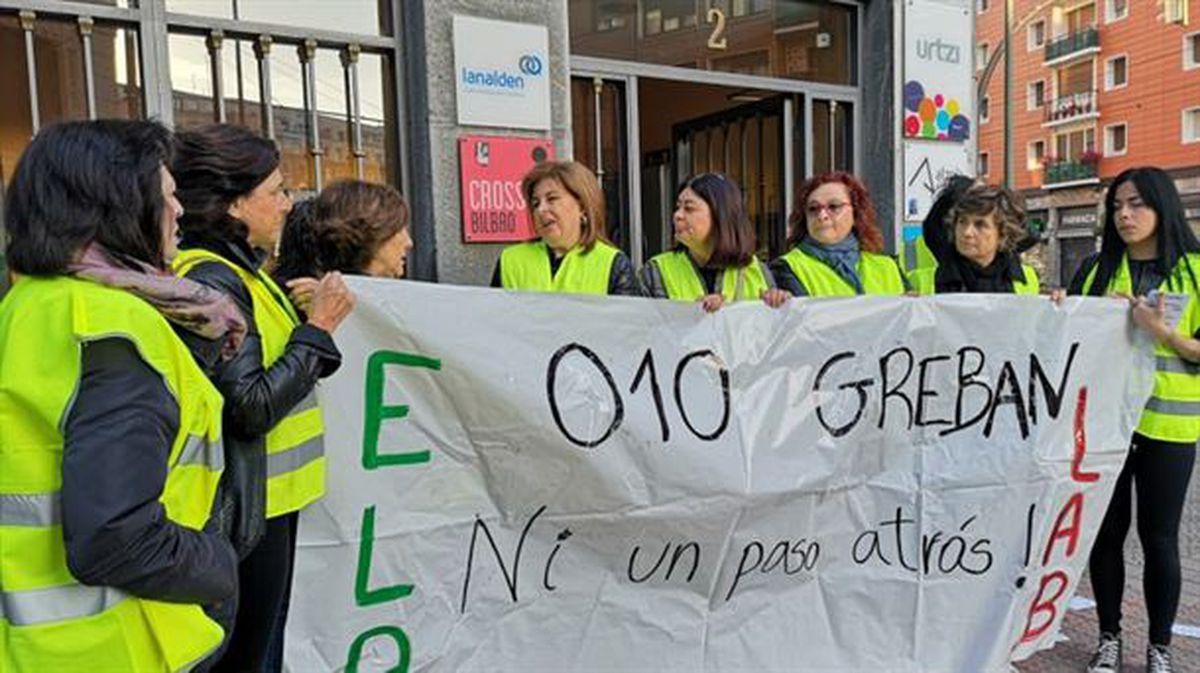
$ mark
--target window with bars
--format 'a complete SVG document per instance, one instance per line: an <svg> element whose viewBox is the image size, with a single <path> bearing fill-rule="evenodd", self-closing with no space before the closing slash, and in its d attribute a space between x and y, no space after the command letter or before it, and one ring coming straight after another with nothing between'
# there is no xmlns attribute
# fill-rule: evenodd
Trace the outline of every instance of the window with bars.
<svg viewBox="0 0 1200 673"><path fill-rule="evenodd" d="M215 122L227 122L251 127L279 142L289 182L300 189L315 190L337 178L359 178L396 185L399 179L397 72L399 47L392 35L393 0L347 0L334 11L331 3L296 3L286 12L266 12L264 3L244 2L213 3L200 0L119 0L89 5L46 0L33 10L0 9L0 61L23 86L11 89L0 122L0 178L7 180L28 139L44 124L71 119L157 117L181 128Z"/></svg>

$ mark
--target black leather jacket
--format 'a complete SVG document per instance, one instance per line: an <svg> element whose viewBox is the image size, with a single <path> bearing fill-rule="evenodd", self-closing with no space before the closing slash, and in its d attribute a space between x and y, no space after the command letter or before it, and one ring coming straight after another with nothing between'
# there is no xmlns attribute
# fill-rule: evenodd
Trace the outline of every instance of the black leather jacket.
<svg viewBox="0 0 1200 673"><path fill-rule="evenodd" d="M225 399L223 432L227 454L242 452L258 467L253 470L254 488L251 499L238 501L230 497L229 488L223 489L221 517L228 528L229 521L247 520L240 507L265 508L265 435L312 392L318 380L334 373L341 364L341 356L329 333L306 322L294 329L282 355L268 367L264 367L261 338L255 323L251 294L236 272L220 262L202 262L190 269L185 277L225 292L235 301L247 323L247 335L243 346L233 358L223 361L214 356L215 344L196 337L184 338L198 361L209 366L205 369ZM202 248L215 253L249 271L256 271L264 258L244 241L183 240L181 248ZM231 481L246 477L237 470L248 463L231 459L227 464L227 475ZM233 541L242 557L249 552L254 540L235 537Z"/></svg>

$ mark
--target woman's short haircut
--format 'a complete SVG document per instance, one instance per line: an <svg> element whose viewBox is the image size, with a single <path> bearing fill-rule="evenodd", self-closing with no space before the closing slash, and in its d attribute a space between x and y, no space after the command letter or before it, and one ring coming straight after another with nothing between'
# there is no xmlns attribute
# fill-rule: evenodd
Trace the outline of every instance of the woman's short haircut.
<svg viewBox="0 0 1200 673"><path fill-rule="evenodd" d="M876 214L869 193L864 185L850 173L836 171L815 176L803 183L798 192L795 209L789 219L790 235L787 242L788 248L794 247L808 235L806 209L808 197L820 186L831 183L839 183L844 185L848 191L854 216L853 232L857 238L861 249L868 252L879 253L884 251L883 237L876 223Z"/></svg>
<svg viewBox="0 0 1200 673"><path fill-rule="evenodd" d="M317 197L297 203L289 214L282 233L275 276L283 282L300 277L319 277L328 272L335 271L352 274L363 274L381 246L409 225L409 209L405 200L397 190L389 186L355 180L346 180L334 183L323 189Z"/></svg>
<svg viewBox="0 0 1200 673"><path fill-rule="evenodd" d="M250 193L280 166L280 153L274 142L264 138L247 129L227 124L215 124L177 133L176 152L171 168L177 183L177 196L185 212L178 223L184 235L192 239L221 241L244 239L248 236L247 225L227 212L234 201Z"/></svg>
<svg viewBox="0 0 1200 673"><path fill-rule="evenodd" d="M164 269L162 217L164 206L161 168L171 160L171 132L155 121L100 120L62 123L42 128L23 153L17 165L5 200L4 219L8 237L5 255L13 272L33 276L62 275L84 247L94 242L116 255Z"/></svg>
<svg viewBox="0 0 1200 673"><path fill-rule="evenodd" d="M1028 234L1023 224L1025 212L1018 199L1008 190L1002 187L989 185L976 185L967 190L957 201L953 207L950 227L953 228L960 219L966 217L986 217L993 214L1000 236L1000 249L1004 251L1012 251L1017 249L1018 245Z"/></svg>
<svg viewBox="0 0 1200 673"><path fill-rule="evenodd" d="M687 178L676 191L676 200L687 188L691 190L707 204L711 212L713 249L707 264L714 267L743 267L753 259L756 248L756 234L747 214L741 190L732 179L722 173L703 173Z"/></svg>
<svg viewBox="0 0 1200 673"><path fill-rule="evenodd" d="M533 221L535 207L533 201L535 187L544 180L551 179L560 183L578 202L583 215L579 245L585 252L591 250L597 240L607 240L605 217L605 198L599 181L591 170L581 163L573 161L550 161L539 163L526 174L522 180L521 189L531 221Z"/></svg>

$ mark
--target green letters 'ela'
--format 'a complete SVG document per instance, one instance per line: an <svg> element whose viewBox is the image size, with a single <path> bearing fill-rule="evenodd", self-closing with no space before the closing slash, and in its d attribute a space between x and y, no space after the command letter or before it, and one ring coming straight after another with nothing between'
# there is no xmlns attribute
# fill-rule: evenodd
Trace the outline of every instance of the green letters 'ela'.
<svg viewBox="0 0 1200 673"><path fill-rule="evenodd" d="M367 368L362 460L364 469L373 470L381 467L397 465L409 465L430 462L430 451L380 454L378 446L382 420L406 418L410 408L406 405L384 405L385 368L390 365L417 367L440 371L441 360L418 355L391 351L377 351L368 358Z"/></svg>

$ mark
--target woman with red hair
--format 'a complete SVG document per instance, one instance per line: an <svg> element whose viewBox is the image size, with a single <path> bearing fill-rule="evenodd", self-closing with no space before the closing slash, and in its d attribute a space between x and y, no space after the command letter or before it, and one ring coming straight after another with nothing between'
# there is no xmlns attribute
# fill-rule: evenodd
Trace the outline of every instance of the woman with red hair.
<svg viewBox="0 0 1200 673"><path fill-rule="evenodd" d="M875 214L868 192L859 180L846 172L833 172L812 177L800 187L798 201L799 209L790 216L791 234L788 241L790 251L770 264L778 286L796 296L904 295L908 290L908 284L896 260L883 253L883 237L875 222Z"/></svg>

